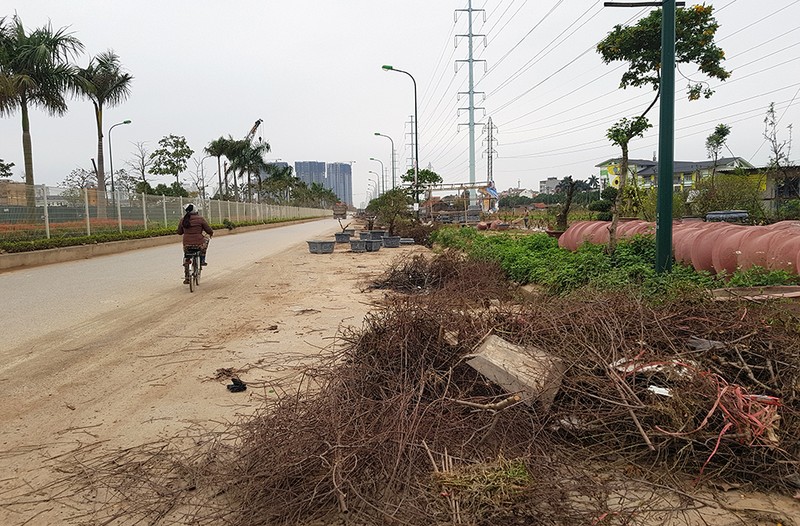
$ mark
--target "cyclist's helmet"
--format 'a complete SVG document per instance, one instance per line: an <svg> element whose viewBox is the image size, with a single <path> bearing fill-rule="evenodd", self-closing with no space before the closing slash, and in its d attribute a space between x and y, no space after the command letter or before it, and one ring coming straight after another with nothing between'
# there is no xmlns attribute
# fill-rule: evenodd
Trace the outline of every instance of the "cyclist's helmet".
<svg viewBox="0 0 800 526"><path fill-rule="evenodd" d="M192 203L189 203L184 206L184 211L187 213L193 212L197 211L197 207Z"/></svg>

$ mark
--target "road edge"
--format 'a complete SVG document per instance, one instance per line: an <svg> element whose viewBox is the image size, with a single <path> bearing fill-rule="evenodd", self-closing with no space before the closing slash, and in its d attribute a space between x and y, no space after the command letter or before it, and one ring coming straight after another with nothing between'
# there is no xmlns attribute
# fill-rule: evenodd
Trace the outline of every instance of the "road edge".
<svg viewBox="0 0 800 526"><path fill-rule="evenodd" d="M171 235L129 240L114 241L18 253L0 254L0 272L40 266L89 258L122 252L178 243L180 238L176 235ZM232 230L222 229L215 230L214 236L222 236L309 222L325 219L329 217L319 217L239 227Z"/></svg>

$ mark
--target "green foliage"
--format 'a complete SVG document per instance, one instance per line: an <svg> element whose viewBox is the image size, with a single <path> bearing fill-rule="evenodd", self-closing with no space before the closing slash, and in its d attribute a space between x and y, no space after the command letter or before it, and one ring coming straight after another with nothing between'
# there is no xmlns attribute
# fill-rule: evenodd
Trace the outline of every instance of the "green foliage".
<svg viewBox="0 0 800 526"><path fill-rule="evenodd" d="M194 152L187 144L185 137L181 136L169 135L159 140L159 147L149 155L153 163L149 170L149 173L159 175L170 175L175 177L177 182L180 173L186 170L188 160Z"/></svg>
<svg viewBox="0 0 800 526"><path fill-rule="evenodd" d="M727 284L730 287L751 287L796 284L800 283L800 278L796 275L790 273L785 270L769 270L759 266L755 266L745 270L737 270L731 277Z"/></svg>
<svg viewBox="0 0 800 526"><path fill-rule="evenodd" d="M800 199L789 199L781 202L778 208L778 216L780 220L800 220Z"/></svg>
<svg viewBox="0 0 800 526"><path fill-rule="evenodd" d="M633 138L641 137L645 131L652 127L647 118L641 116L630 119L626 117L621 119L613 125L607 130L606 137L615 145L625 148Z"/></svg>
<svg viewBox="0 0 800 526"><path fill-rule="evenodd" d="M412 200L404 190L399 188L388 191L371 201L366 208L367 212L375 215L378 223L388 226L390 236L394 235L395 225L396 221L402 217L411 217L411 213L408 209L412 202Z"/></svg>
<svg viewBox="0 0 800 526"><path fill-rule="evenodd" d="M0 159L0 177L10 177L13 175L11 169L16 165L13 162L9 163L5 163L3 159Z"/></svg>
<svg viewBox="0 0 800 526"><path fill-rule="evenodd" d="M606 64L616 61L628 62L628 68L621 77L620 88L648 86L658 90L660 79L661 51L661 31L662 9L654 9L648 16L641 19L634 25L628 26L617 25L597 46L597 50ZM714 39L718 26L713 14L713 6L695 5L689 8L679 8L676 12L676 31L675 64L693 64L707 77L725 81L731 74L721 66L725 53L715 44ZM688 92L689 100L695 100L702 95L708 98L713 93L706 83L689 81Z"/></svg>
<svg viewBox="0 0 800 526"><path fill-rule="evenodd" d="M14 253L65 247L100 243L105 242L156 237L175 234L175 228L161 228L145 230L116 232L106 232L95 234L89 236L55 237L47 239L42 239L19 241L0 241L0 252Z"/></svg>
<svg viewBox="0 0 800 526"><path fill-rule="evenodd" d="M122 232L113 231L93 234L89 236L81 235L35 239L31 240L0 240L0 253L17 253L48 249L127 240L176 235L176 230L172 227L165 228L153 228L145 230L126 230ZM249 221L233 222L225 218L221 224L212 224L211 227L215 230L226 228L230 230L239 227L276 223L306 219L302 217L288 219L275 218L261 221Z"/></svg>
<svg viewBox="0 0 800 526"><path fill-rule="evenodd" d="M531 206L534 201L532 198L525 196L504 196L498 200L498 207L505 209L528 206Z"/></svg>
<svg viewBox="0 0 800 526"><path fill-rule="evenodd" d="M168 186L162 183L158 184L155 188L152 189L152 195L160 195L176 197L189 197L188 191L177 182L173 182ZM146 183L139 183L138 187L140 185L149 187L150 185Z"/></svg>
<svg viewBox="0 0 800 526"><path fill-rule="evenodd" d="M713 159L716 162L726 141L731 129L730 126L723 124L718 124L713 133L709 135L706 139L705 145L709 158Z"/></svg>
<svg viewBox="0 0 800 526"><path fill-rule="evenodd" d="M507 234L493 235L484 235L472 229L443 228L433 233L432 239L438 245L463 251L473 258L498 262L509 278L522 284L534 282L554 294L567 294L586 287L608 290L632 289L639 290L643 296L656 300L660 300L688 293L699 294L705 289L719 285L720 280L712 276L681 265L675 265L671 273L659 275L654 271L655 243L653 236L636 236L630 239L621 241L613 255L607 254L604 246L586 244L574 252L559 248L555 239L543 234L516 236Z"/></svg>
<svg viewBox="0 0 800 526"><path fill-rule="evenodd" d="M657 206L657 187L651 187L640 191L640 200L641 206L638 216L648 221L655 221ZM689 189L682 191L673 192L672 209L672 217L675 219L693 215L687 200L689 196Z"/></svg>
<svg viewBox="0 0 800 526"><path fill-rule="evenodd" d="M0 116L13 115L18 109L22 114L22 134L30 134L30 120L28 116L30 108L36 107L52 115L61 116L67 112L66 92L75 85L75 68L69 63L70 59L83 52L83 44L65 28L55 30L48 24L28 32L18 16L14 15L11 19L0 18ZM35 185L31 142L23 141L25 184ZM33 206L33 193L28 193L28 205Z"/></svg>
<svg viewBox="0 0 800 526"><path fill-rule="evenodd" d="M691 208L693 215L704 216L710 211L719 210L730 210L734 209L747 210L752 220L764 219L765 214L762 207L761 194L761 187L762 181L758 178L737 173L729 174L718 173L713 181L709 178L704 178L696 183L695 188L697 194L691 202Z"/></svg>

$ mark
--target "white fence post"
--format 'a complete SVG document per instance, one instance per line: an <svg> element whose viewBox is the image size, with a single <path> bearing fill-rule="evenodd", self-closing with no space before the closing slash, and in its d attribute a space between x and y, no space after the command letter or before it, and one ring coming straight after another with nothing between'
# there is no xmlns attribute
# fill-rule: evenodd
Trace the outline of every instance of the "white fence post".
<svg viewBox="0 0 800 526"><path fill-rule="evenodd" d="M120 192L119 190L115 190L116 206L117 211L118 223L119 232L121 233L123 230L122 226L121 209L120 196Z"/></svg>
<svg viewBox="0 0 800 526"><path fill-rule="evenodd" d="M144 229L146 230L148 229L148 225L146 204L146 194L143 192L141 195L142 198L143 214Z"/></svg>
<svg viewBox="0 0 800 526"><path fill-rule="evenodd" d="M85 208L86 222L87 236L91 236L91 231L90 220L89 209L88 188L84 188L84 202Z"/></svg>
<svg viewBox="0 0 800 526"><path fill-rule="evenodd" d="M42 185L42 191L44 210L44 216L46 235L47 239L50 239L51 236L50 231L49 219L48 202L47 198L48 190L46 185Z"/></svg>
<svg viewBox="0 0 800 526"><path fill-rule="evenodd" d="M162 194L162 206L163 210L164 226L166 229L168 226L168 222L166 206L166 200L165 195Z"/></svg>

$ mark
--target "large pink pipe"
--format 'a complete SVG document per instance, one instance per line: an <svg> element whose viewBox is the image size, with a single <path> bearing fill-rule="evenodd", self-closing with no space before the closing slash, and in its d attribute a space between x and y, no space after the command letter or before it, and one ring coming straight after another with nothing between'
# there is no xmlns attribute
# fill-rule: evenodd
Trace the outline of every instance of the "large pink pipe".
<svg viewBox="0 0 800 526"><path fill-rule="evenodd" d="M800 266L800 221L784 221L766 226L743 226L724 222L678 221L673 224L673 248L675 259L696 269L717 273L721 272L732 273L737 270L758 266L772 270L781 269L797 274ZM583 243L604 244L608 242L610 222L582 221L570 226L559 239L559 246L574 251ZM635 220L618 223L618 238L623 239L638 234L649 234L655 231L654 223Z"/></svg>

